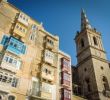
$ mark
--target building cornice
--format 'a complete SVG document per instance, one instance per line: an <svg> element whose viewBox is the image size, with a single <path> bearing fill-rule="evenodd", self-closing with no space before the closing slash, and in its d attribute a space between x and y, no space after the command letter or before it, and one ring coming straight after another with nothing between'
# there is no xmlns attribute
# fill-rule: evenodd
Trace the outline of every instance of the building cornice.
<svg viewBox="0 0 110 100"><path fill-rule="evenodd" d="M103 50L101 50L93 46L90 45L88 46L82 50L77 54L77 57L81 55L81 53L87 50L87 49L91 50L88 48L92 48L100 51L106 54L107 53Z"/></svg>
<svg viewBox="0 0 110 100"><path fill-rule="evenodd" d="M86 62L86 61L91 59L92 61L92 58L96 59L109 64L109 61L105 59L101 58L98 57L93 55L90 55L84 59L77 64L77 68L78 67Z"/></svg>

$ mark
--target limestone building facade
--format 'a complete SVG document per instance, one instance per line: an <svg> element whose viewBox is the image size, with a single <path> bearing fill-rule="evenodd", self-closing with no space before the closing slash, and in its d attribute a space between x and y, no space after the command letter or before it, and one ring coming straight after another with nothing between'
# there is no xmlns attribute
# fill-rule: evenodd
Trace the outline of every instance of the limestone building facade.
<svg viewBox="0 0 110 100"><path fill-rule="evenodd" d="M78 80L78 84L81 88L80 90L81 94L90 100L110 100L110 71L109 62L106 57L106 53L104 49L102 40L101 35L100 31L99 33L94 27L93 29L89 22L84 10L82 10L81 13L81 28L80 32L77 32L77 34L75 38L76 46L77 50L77 59L78 63L77 66Z"/></svg>
<svg viewBox="0 0 110 100"><path fill-rule="evenodd" d="M61 53L59 53L59 37L51 34L45 30L42 24L33 19L29 16L11 4L6 1L8 0L1 0L0 3L0 100L71 100L71 91L72 87L71 86L71 73L70 75L71 69L71 63L69 62L70 63L64 66L69 67L69 73L65 72L69 74L69 78L66 76L67 77L65 82L62 81L61 85L65 84L66 81L68 84L66 88L66 93L63 88L62 90L60 95L59 93L59 88L60 88L59 84L59 80L60 76L59 77L60 64L59 59L61 59ZM64 97L64 93L65 93L70 96ZM66 57L70 60L68 61L72 61L70 57ZM60 99L58 95L62 96L62 99ZM65 56L65 52L62 57L62 59L64 55ZM63 73L62 76L63 78Z"/></svg>

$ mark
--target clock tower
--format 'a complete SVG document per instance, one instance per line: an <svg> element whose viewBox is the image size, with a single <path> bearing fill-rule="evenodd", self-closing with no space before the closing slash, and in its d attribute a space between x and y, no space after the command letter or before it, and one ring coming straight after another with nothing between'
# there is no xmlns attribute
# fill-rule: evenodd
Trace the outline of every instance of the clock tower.
<svg viewBox="0 0 110 100"><path fill-rule="evenodd" d="M102 41L101 37L101 33L99 32L94 28L93 29L89 22L84 10L82 10L81 13L81 28L80 32L78 31L75 38L77 55L77 59L78 63L77 65L78 71L78 76L79 80L78 82L81 87L81 91L82 95L89 99L90 100L110 100L110 73L109 62L107 61L106 54L105 50L104 50Z"/></svg>

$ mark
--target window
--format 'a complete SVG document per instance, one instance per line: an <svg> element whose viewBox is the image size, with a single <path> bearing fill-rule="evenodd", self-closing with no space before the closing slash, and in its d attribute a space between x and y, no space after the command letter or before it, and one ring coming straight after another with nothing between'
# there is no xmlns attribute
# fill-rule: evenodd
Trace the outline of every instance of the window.
<svg viewBox="0 0 110 100"><path fill-rule="evenodd" d="M9 51L16 54L17 55L22 54L20 53L25 54L26 49L26 45L20 41L12 37L10 37L10 38L5 35L4 35L2 40L1 43L2 45L6 47L6 50L10 50Z"/></svg>
<svg viewBox="0 0 110 100"><path fill-rule="evenodd" d="M13 61L13 59L11 57L9 60L9 63L12 63Z"/></svg>
<svg viewBox="0 0 110 100"><path fill-rule="evenodd" d="M48 68L45 68L44 66L43 71L43 72L47 74L48 75L53 75L53 70L52 70Z"/></svg>
<svg viewBox="0 0 110 100"><path fill-rule="evenodd" d="M8 76L7 83L11 83L12 79L13 78L9 77Z"/></svg>
<svg viewBox="0 0 110 100"><path fill-rule="evenodd" d="M25 33L25 29L23 29L24 34Z"/></svg>
<svg viewBox="0 0 110 100"><path fill-rule="evenodd" d="M27 25L28 21L28 16L24 15L26 14L20 13L18 20Z"/></svg>
<svg viewBox="0 0 110 100"><path fill-rule="evenodd" d="M0 82L5 83L13 87L17 87L18 80L19 79L11 75L4 72L5 73L0 73Z"/></svg>
<svg viewBox="0 0 110 100"><path fill-rule="evenodd" d="M10 96L9 95L8 100L15 100L15 96Z"/></svg>
<svg viewBox="0 0 110 100"><path fill-rule="evenodd" d="M64 75L64 80L69 81L70 81L70 75L66 73L62 74Z"/></svg>
<svg viewBox="0 0 110 100"><path fill-rule="evenodd" d="M14 52L18 54L21 53L23 53L24 54L26 49L26 45L25 45L20 41L16 39L12 38L11 38L9 42L9 46L8 44L9 49L10 49Z"/></svg>
<svg viewBox="0 0 110 100"><path fill-rule="evenodd" d="M19 25L16 25L16 28L19 29Z"/></svg>
<svg viewBox="0 0 110 100"><path fill-rule="evenodd" d="M69 61L68 61L64 59L63 62L64 66L70 67L70 65Z"/></svg>
<svg viewBox="0 0 110 100"><path fill-rule="evenodd" d="M39 82L40 81L33 81L32 84L32 94L38 96L39 94L40 89Z"/></svg>
<svg viewBox="0 0 110 100"><path fill-rule="evenodd" d="M18 24L17 23L16 27L18 30L24 33L26 33L26 29L22 26Z"/></svg>
<svg viewBox="0 0 110 100"><path fill-rule="evenodd" d="M34 23L31 28L30 37L29 36L30 40L35 41L37 32L37 27Z"/></svg>
<svg viewBox="0 0 110 100"><path fill-rule="evenodd" d="M93 37L93 39L94 45L98 45L96 37Z"/></svg>
<svg viewBox="0 0 110 100"><path fill-rule="evenodd" d="M12 83L12 87L16 87L18 82L18 79L17 78L13 78Z"/></svg>
<svg viewBox="0 0 110 100"><path fill-rule="evenodd" d="M62 100L71 100L71 92L69 90L63 89L62 90Z"/></svg>
<svg viewBox="0 0 110 100"><path fill-rule="evenodd" d="M45 59L44 60L49 63L52 64L53 64L54 56L54 55L51 51L47 50L45 52Z"/></svg>
<svg viewBox="0 0 110 100"><path fill-rule="evenodd" d="M85 40L81 39L81 47L84 47L85 46L84 41Z"/></svg>
<svg viewBox="0 0 110 100"><path fill-rule="evenodd" d="M17 61L15 60L13 60L13 64L16 65L17 63Z"/></svg>
<svg viewBox="0 0 110 100"><path fill-rule="evenodd" d="M61 64L62 68L64 68L68 71L70 71L70 61L64 58L61 58Z"/></svg>
<svg viewBox="0 0 110 100"><path fill-rule="evenodd" d="M42 92L46 92L51 93L52 91L52 86L50 84L46 83L42 83Z"/></svg>
<svg viewBox="0 0 110 100"><path fill-rule="evenodd" d="M0 82L2 79L2 75L0 73Z"/></svg>
<svg viewBox="0 0 110 100"><path fill-rule="evenodd" d="M3 76L2 78L2 82L6 82L8 77L7 76Z"/></svg>
<svg viewBox="0 0 110 100"><path fill-rule="evenodd" d="M22 19L22 14L20 16Z"/></svg>
<svg viewBox="0 0 110 100"><path fill-rule="evenodd" d="M32 40L34 40L34 38L32 34L30 38Z"/></svg>
<svg viewBox="0 0 110 100"><path fill-rule="evenodd" d="M102 80L103 82L104 90L110 90L107 78L104 76L103 76Z"/></svg>
<svg viewBox="0 0 110 100"><path fill-rule="evenodd" d="M53 47L54 43L52 40L48 39L47 38L47 42L51 45L52 45Z"/></svg>
<svg viewBox="0 0 110 100"><path fill-rule="evenodd" d="M46 69L45 68L45 73L48 74L48 70Z"/></svg>
<svg viewBox="0 0 110 100"><path fill-rule="evenodd" d="M13 42L10 42L10 45L13 46Z"/></svg>
<svg viewBox="0 0 110 100"><path fill-rule="evenodd" d="M37 30L37 27L34 23L32 26L32 30Z"/></svg>
<svg viewBox="0 0 110 100"><path fill-rule="evenodd" d="M69 86L70 86L70 75L64 72L62 72L62 76L61 83L62 84Z"/></svg>
<svg viewBox="0 0 110 100"><path fill-rule="evenodd" d="M91 92L90 80L91 79L87 78L85 79L87 86L88 93L89 92Z"/></svg>
<svg viewBox="0 0 110 100"><path fill-rule="evenodd" d="M20 27L21 32L22 31L22 27Z"/></svg>
<svg viewBox="0 0 110 100"><path fill-rule="evenodd" d="M105 69L102 67L104 66L99 67L101 68L101 70Z"/></svg>
<svg viewBox="0 0 110 100"><path fill-rule="evenodd" d="M70 100L70 92L66 90L64 92L64 96L65 98L69 98Z"/></svg>
<svg viewBox="0 0 110 100"><path fill-rule="evenodd" d="M36 35L37 34L31 33L30 38L30 40L35 41Z"/></svg>
<svg viewBox="0 0 110 100"><path fill-rule="evenodd" d="M25 20L26 19L24 15L23 20Z"/></svg>
<svg viewBox="0 0 110 100"><path fill-rule="evenodd" d="M13 57L8 55L5 55L3 59L3 61L5 61L7 63L11 64L17 68L18 69L20 69L21 63L21 61L16 59L16 58Z"/></svg>
<svg viewBox="0 0 110 100"><path fill-rule="evenodd" d="M8 56L6 56L5 58L4 56L4 61L8 62Z"/></svg>

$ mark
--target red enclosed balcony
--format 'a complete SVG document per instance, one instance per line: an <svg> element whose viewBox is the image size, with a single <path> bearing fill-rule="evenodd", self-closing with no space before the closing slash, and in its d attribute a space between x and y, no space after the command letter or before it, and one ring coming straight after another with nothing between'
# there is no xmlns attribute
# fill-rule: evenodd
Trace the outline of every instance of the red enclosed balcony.
<svg viewBox="0 0 110 100"><path fill-rule="evenodd" d="M62 99L60 100L71 100L71 91L63 88L61 91L62 91L62 96L61 97Z"/></svg>
<svg viewBox="0 0 110 100"><path fill-rule="evenodd" d="M70 87L70 84L71 78L69 74L65 72L62 72L61 75L61 84L66 87Z"/></svg>
<svg viewBox="0 0 110 100"><path fill-rule="evenodd" d="M70 65L70 60L63 58L61 58L61 65L62 71L66 71L66 72L70 73L71 66Z"/></svg>

